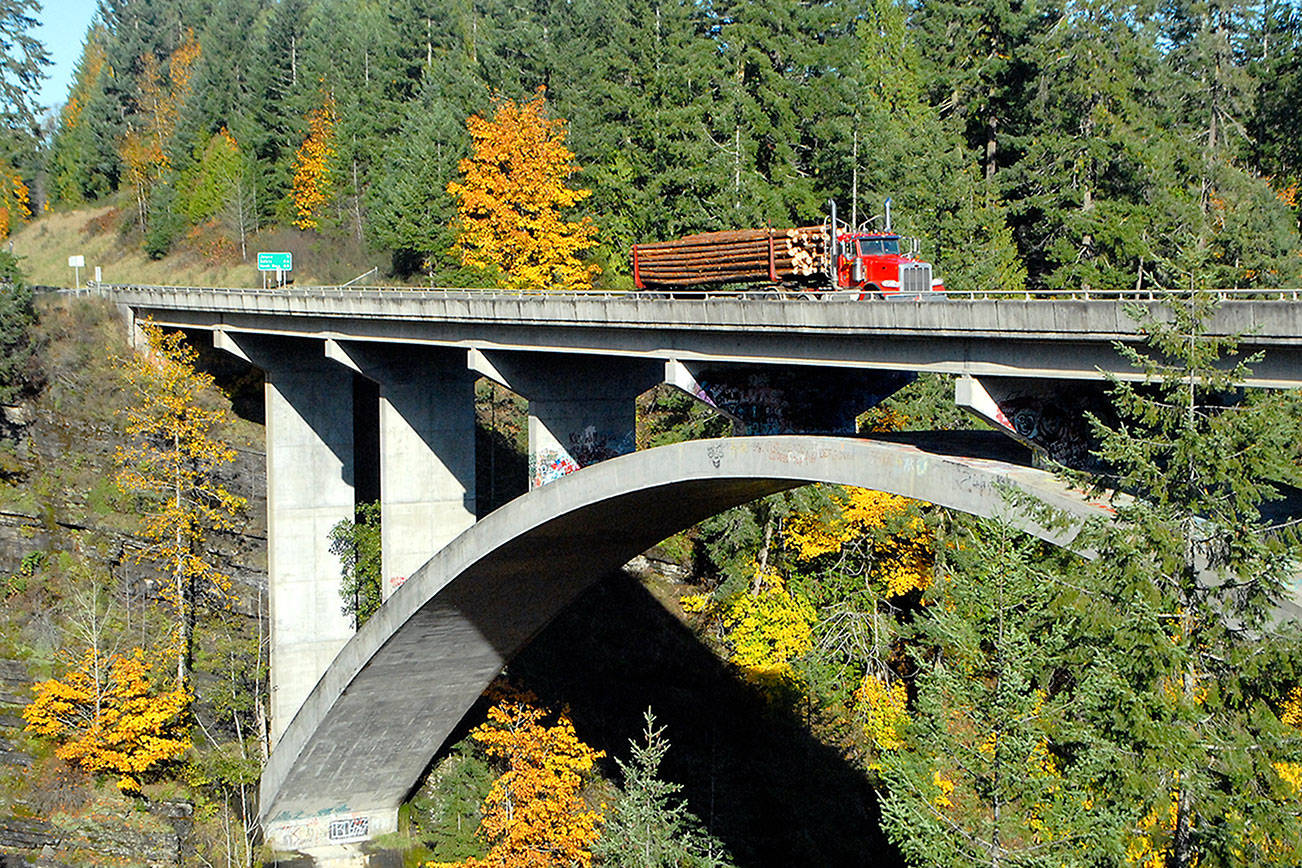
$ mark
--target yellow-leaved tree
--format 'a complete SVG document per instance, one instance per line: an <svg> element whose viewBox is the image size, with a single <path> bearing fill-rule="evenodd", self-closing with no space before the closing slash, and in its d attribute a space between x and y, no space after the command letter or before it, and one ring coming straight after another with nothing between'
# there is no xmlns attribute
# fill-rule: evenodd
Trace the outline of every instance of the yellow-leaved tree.
<svg viewBox="0 0 1302 868"><path fill-rule="evenodd" d="M308 116L308 135L294 156L291 196L295 216L292 224L301 229L318 229L326 206L332 198L337 120L336 103L332 94L325 94L321 105Z"/></svg>
<svg viewBox="0 0 1302 868"><path fill-rule="evenodd" d="M26 222L31 215L29 189L18 172L7 166L0 165L0 239L7 238L14 227Z"/></svg>
<svg viewBox="0 0 1302 868"><path fill-rule="evenodd" d="M35 699L22 713L29 731L57 740L56 755L92 773L107 772L118 776L117 786L125 792L138 792L142 775L183 753L191 745L184 727L184 715L191 698L184 687L160 691L152 681L149 660L139 647L122 656L91 646L61 676L34 685Z"/></svg>
<svg viewBox="0 0 1302 868"><path fill-rule="evenodd" d="M215 388L212 376L196 369L197 351L185 343L181 332L166 333L148 320L140 325L148 341L148 352L135 354L121 364L131 392L126 429L130 441L117 449L117 487L140 500L140 533L150 543L138 556L163 568L172 580L162 588L162 596L173 608L178 688L186 684L191 656L196 593L208 592L228 603L231 583L205 545L211 532L233 530L246 501L222 487L217 477L217 469L235 460L235 450L218 435L221 428L234 420L228 408L214 401Z"/></svg>
<svg viewBox="0 0 1302 868"><path fill-rule="evenodd" d="M497 101L493 119L471 116L466 122L473 141L473 154L460 162L463 181L450 183L447 190L458 200L458 240L452 250L465 265L498 272L498 284L504 288L565 290L589 287L600 267L582 262L581 253L592 246L598 228L589 219L565 220L563 212L591 194L589 190L568 187L568 178L580 169L565 144L565 120L549 117L542 93L522 104L506 98Z"/></svg>
<svg viewBox="0 0 1302 868"><path fill-rule="evenodd" d="M170 166L167 146L175 131L181 108L190 94L193 69L201 54L200 43L191 30L186 30L184 42L170 55L165 75L152 51L146 51L140 59L142 69L139 78L139 112L128 120L126 132L118 144L119 153L136 196L138 220L142 229L148 226L150 193Z"/></svg>
<svg viewBox="0 0 1302 868"><path fill-rule="evenodd" d="M748 680L775 696L796 684L792 661L807 653L812 646L813 627L817 620L817 612L804 595L790 588L776 569L757 567L752 593L741 594L728 606L722 617L729 649L729 659Z"/></svg>
<svg viewBox="0 0 1302 868"><path fill-rule="evenodd" d="M554 724L546 721L554 715L540 706L535 695L506 686L497 688L498 698L488 712L488 720L470 733L489 756L504 763L507 769L493 784L482 806L482 818L478 833L491 846L485 857L460 863L465 868L534 868L538 866L591 866L591 849L599 834L600 813L588 807L580 793L602 753L579 740L567 712L556 713Z"/></svg>

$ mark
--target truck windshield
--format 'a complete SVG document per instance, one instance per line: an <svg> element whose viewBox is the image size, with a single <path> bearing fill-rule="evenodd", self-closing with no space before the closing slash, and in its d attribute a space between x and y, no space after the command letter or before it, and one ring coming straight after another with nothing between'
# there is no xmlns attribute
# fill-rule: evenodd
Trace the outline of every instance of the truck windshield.
<svg viewBox="0 0 1302 868"><path fill-rule="evenodd" d="M895 238L884 238L864 239L860 238L858 243L861 256L872 256L888 254L899 255L899 240Z"/></svg>

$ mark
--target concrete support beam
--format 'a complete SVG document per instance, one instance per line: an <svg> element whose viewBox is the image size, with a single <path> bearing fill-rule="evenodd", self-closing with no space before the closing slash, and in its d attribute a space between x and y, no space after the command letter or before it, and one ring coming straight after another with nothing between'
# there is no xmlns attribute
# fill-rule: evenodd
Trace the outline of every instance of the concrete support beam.
<svg viewBox="0 0 1302 868"><path fill-rule="evenodd" d="M965 375L955 380L955 403L1010 437L1033 449L1036 454L1071 468L1095 471L1101 469L1092 452L1098 447L1087 414L1106 421L1114 418L1114 411L1106 393L1106 383L1003 377L977 377Z"/></svg>
<svg viewBox="0 0 1302 868"><path fill-rule="evenodd" d="M433 554L474 523L476 517L474 376L467 368L462 351L327 340L326 356L379 384L380 478L382 537L382 597L384 601Z"/></svg>
<svg viewBox="0 0 1302 868"><path fill-rule="evenodd" d="M271 735L274 746L333 658L353 634L351 620L341 613L339 559L329 552L328 532L339 520L354 517L352 404L352 373L325 358L317 341L230 334L219 330L214 336L214 345L254 364L265 372L269 598L271 629Z"/></svg>
<svg viewBox="0 0 1302 868"><path fill-rule="evenodd" d="M665 365L665 381L734 420L745 434L788 434L792 433L855 434L857 417L897 391L913 379L913 374L902 372L821 368L810 366L774 364L730 364L669 360Z"/></svg>
<svg viewBox="0 0 1302 868"><path fill-rule="evenodd" d="M634 450L636 429L635 398L663 380L663 363L654 360L554 354L471 350L467 362L469 369L483 375L526 398L529 403L529 446L530 488L538 487L580 468Z"/></svg>

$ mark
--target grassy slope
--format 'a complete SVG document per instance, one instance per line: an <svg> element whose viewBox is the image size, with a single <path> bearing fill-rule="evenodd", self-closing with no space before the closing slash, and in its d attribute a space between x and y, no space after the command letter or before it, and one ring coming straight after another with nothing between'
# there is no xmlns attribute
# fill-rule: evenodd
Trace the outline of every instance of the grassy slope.
<svg viewBox="0 0 1302 868"><path fill-rule="evenodd" d="M50 212L25 226L11 238L13 252L23 258L22 267L31 285L72 287L75 273L67 264L69 255L84 254L87 268L81 270L81 284L94 277L94 266L101 266L104 282L174 285L197 285L243 287L261 286L262 279L253 261L256 250L293 250L295 257L294 279L301 285L338 283L350 279L376 263L376 257L304 233L285 231L265 233L249 243L249 262L241 262L238 252L214 259L202 255L192 245L181 243L172 253L160 260L150 260L142 249L139 233L123 230L131 215L106 205L71 211Z"/></svg>

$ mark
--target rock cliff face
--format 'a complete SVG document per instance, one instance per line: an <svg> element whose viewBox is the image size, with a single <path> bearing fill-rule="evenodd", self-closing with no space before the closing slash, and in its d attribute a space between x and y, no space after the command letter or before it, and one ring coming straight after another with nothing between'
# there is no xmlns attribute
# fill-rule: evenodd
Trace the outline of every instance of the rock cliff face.
<svg viewBox="0 0 1302 868"><path fill-rule="evenodd" d="M112 308L78 300L44 307L37 362L44 387L20 406L0 408L0 680L0 866L172 866L196 863L193 806L185 800L124 798L109 781L95 782L51 755L50 749L23 732L22 707L31 701L33 680L56 669L55 654L67 640L63 625L73 580L68 563L84 564L102 579L114 606L136 630L162 583L155 569L137 559L143 542L135 533L134 507L113 488L114 454L121 439L123 398L110 358L126 349L125 335ZM266 592L264 458L259 427L244 421L231 436L238 449L237 461L222 470L220 483L249 501L242 531L213 539L213 553L233 581L234 601L223 622L234 637L266 635ZM214 727L217 716L203 692L214 676L196 673L197 709Z"/></svg>

